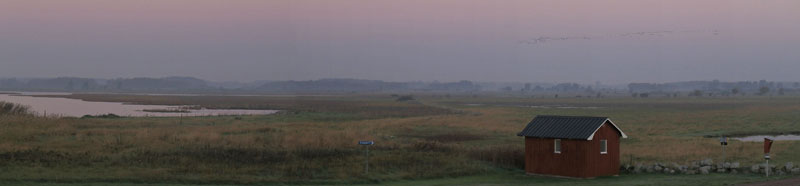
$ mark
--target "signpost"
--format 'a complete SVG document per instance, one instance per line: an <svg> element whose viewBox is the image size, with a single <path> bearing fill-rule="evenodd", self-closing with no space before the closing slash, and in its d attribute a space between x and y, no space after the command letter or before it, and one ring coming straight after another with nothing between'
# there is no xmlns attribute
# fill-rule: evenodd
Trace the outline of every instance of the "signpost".
<svg viewBox="0 0 800 186"><path fill-rule="evenodd" d="M725 148L728 144L727 139L727 137L722 136L720 139L720 141L722 149L722 163L724 164L726 159L725 158Z"/></svg>
<svg viewBox="0 0 800 186"><path fill-rule="evenodd" d="M359 141L359 145L365 146L366 151L365 156L366 154L365 172L365 174L368 174L369 162L369 146L374 145L374 141Z"/></svg>
<svg viewBox="0 0 800 186"><path fill-rule="evenodd" d="M764 151L765 155L764 157L766 161L766 169L765 167L766 177L770 176L769 175L769 174L771 167L769 166L770 154L769 155L771 147L773 140L768 138L764 138Z"/></svg>

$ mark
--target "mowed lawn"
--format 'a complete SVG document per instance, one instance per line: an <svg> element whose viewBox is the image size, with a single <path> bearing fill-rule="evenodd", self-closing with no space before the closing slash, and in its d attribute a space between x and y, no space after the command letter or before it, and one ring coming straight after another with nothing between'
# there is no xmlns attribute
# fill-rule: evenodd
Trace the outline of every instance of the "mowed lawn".
<svg viewBox="0 0 800 186"><path fill-rule="evenodd" d="M577 115L610 117L630 137L621 141L622 164L666 162L686 163L707 158L720 161L721 155L718 139L705 136L786 133L800 132L800 99L793 97L699 98L640 99L632 98L578 98L538 99L488 96L466 97L418 96L417 101L397 102L389 95L317 97L227 97L133 96L84 96L80 99L100 101L109 100L130 102L199 105L214 108L242 108L279 109L285 112L268 116L168 118L38 118L26 116L0 116L0 184L127 185L146 184L330 184L461 185L521 185L536 184L559 185L717 185L762 181L767 179L756 175L669 175L647 174L580 180L525 176L522 170L523 139L515 135L536 115ZM726 155L728 160L741 162L745 166L762 162L762 143L731 141ZM781 164L790 161L800 165L800 141L779 141L774 144L771 163ZM356 144L359 140L373 140L377 144L371 148L370 175L363 175L364 150Z"/></svg>

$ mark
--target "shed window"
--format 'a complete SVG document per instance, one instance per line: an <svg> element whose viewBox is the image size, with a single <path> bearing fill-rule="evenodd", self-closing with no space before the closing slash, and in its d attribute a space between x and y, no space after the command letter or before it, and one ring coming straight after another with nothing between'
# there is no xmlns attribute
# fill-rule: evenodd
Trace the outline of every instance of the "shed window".
<svg viewBox="0 0 800 186"><path fill-rule="evenodd" d="M600 140L600 145L601 145L600 149L600 153L602 154L606 154L608 153L607 150L607 140Z"/></svg>
<svg viewBox="0 0 800 186"><path fill-rule="evenodd" d="M561 139L555 139L554 146L554 153L559 153L560 155L561 151Z"/></svg>

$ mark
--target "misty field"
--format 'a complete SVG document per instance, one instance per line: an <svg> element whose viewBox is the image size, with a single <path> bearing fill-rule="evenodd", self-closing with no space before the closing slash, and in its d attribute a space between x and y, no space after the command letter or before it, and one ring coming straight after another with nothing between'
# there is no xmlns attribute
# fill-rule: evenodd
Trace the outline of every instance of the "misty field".
<svg viewBox="0 0 800 186"><path fill-rule="evenodd" d="M195 105L211 108L252 109L275 109L283 111L273 115L251 116L145 118L44 118L16 113L0 115L0 181L8 184L153 183L184 184L262 184L266 183L321 184L383 183L388 184L517 184L538 183L562 185L643 184L729 184L766 180L760 176L715 174L706 177L698 175L628 175L590 180L570 180L523 176L523 139L515 135L536 115L577 115L608 116L630 137L621 143L621 164L661 162L688 162L709 158L719 161L721 157L718 139L709 137L725 135L800 133L800 99L794 97L684 98L575 98L541 99L489 96L416 96L410 101L396 101L397 97L385 95L338 96L163 96L78 94L66 97L95 101L111 101L146 104ZM762 161L762 143L731 141L727 151L727 159L748 165ZM800 162L800 141L777 141L773 148L773 163ZM373 140L376 144L370 148L370 174L364 176L364 148L356 144L360 140Z"/></svg>

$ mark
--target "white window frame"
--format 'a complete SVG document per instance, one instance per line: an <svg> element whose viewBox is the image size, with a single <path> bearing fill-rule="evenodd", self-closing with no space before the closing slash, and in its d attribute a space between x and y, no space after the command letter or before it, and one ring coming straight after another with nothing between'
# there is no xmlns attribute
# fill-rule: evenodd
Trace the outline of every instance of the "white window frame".
<svg viewBox="0 0 800 186"><path fill-rule="evenodd" d="M555 139L554 142L554 153L559 154L560 154L562 149L560 148L562 147L561 143L561 139Z"/></svg>
<svg viewBox="0 0 800 186"><path fill-rule="evenodd" d="M607 140L605 139L601 140L600 141L601 146L600 153L601 154L608 154L608 147Z"/></svg>

